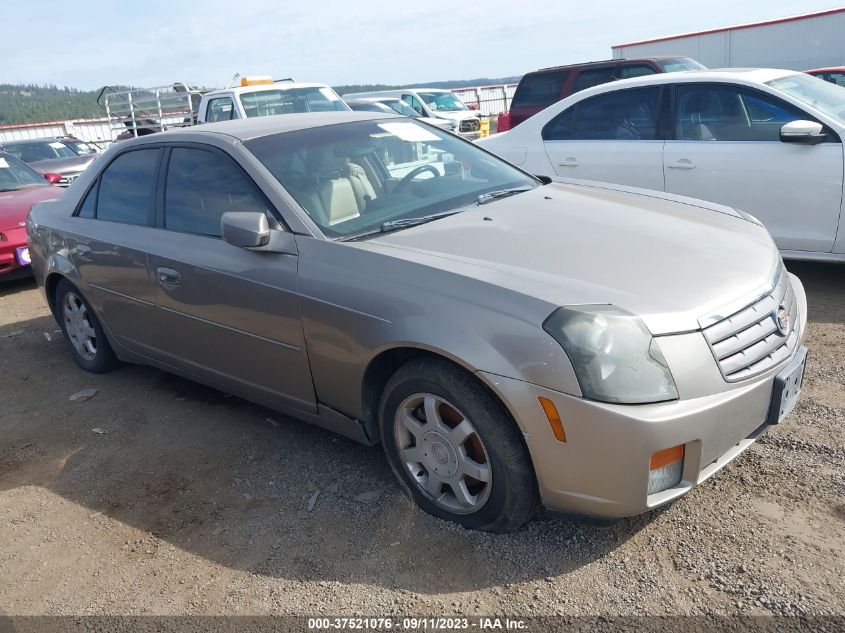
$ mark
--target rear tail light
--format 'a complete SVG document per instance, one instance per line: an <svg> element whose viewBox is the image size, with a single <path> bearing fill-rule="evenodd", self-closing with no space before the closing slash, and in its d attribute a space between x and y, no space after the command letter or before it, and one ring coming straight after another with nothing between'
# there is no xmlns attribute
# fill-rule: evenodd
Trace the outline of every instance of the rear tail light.
<svg viewBox="0 0 845 633"><path fill-rule="evenodd" d="M664 491L678 484L682 478L685 450L683 445L679 445L656 452L651 456L647 495L649 495Z"/></svg>
<svg viewBox="0 0 845 633"><path fill-rule="evenodd" d="M496 133L501 132L508 131L511 127L511 116L510 111L499 113L497 120L497 128Z"/></svg>

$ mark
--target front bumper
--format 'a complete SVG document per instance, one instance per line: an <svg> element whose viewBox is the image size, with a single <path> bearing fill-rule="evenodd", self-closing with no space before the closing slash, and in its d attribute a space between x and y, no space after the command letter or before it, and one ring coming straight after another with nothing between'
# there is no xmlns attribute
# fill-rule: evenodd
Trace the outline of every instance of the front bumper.
<svg viewBox="0 0 845 633"><path fill-rule="evenodd" d="M31 274L31 268L28 262L21 260L19 249L27 247L27 238L25 228L21 227L0 231L2 238L0 238L0 279L8 279Z"/></svg>
<svg viewBox="0 0 845 633"><path fill-rule="evenodd" d="M649 405L614 405L589 401L517 380L486 374L484 379L497 390L517 417L533 460L543 505L551 510L604 518L620 518L645 512L683 495L718 471L750 446L769 426L766 421L772 399L774 375L725 392L693 399ZM681 444L686 447L681 481L667 490L648 495L650 458L654 453ZM557 441L537 400L542 396L554 402L562 419L567 443Z"/></svg>

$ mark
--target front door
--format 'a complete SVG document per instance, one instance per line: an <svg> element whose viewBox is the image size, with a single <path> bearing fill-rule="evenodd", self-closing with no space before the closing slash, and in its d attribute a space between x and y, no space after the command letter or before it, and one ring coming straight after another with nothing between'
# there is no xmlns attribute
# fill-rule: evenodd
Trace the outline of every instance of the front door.
<svg viewBox="0 0 845 633"><path fill-rule="evenodd" d="M842 197L843 173L843 144L832 134L829 142L813 145L780 142L779 132L782 125L793 120L812 119L810 115L768 93L729 84L680 84L674 90L674 140L666 142L664 156L666 192L708 200L730 206L752 214L766 226L781 250L831 252L836 234Z"/></svg>
<svg viewBox="0 0 845 633"><path fill-rule="evenodd" d="M300 317L297 290L297 256L251 251L233 246L221 240L220 218L226 211L258 211L270 214L269 203L244 171L228 156L217 148L172 147L166 158L166 177L159 220L159 237L149 245L150 266L158 285L159 320L166 334L169 364L270 406L315 412L316 404Z"/></svg>
<svg viewBox="0 0 845 633"><path fill-rule="evenodd" d="M545 150L554 172L546 175L601 181L659 190L664 188L662 157L663 143L658 134L660 87L648 87L614 91L598 95L572 105L550 121L542 130Z"/></svg>

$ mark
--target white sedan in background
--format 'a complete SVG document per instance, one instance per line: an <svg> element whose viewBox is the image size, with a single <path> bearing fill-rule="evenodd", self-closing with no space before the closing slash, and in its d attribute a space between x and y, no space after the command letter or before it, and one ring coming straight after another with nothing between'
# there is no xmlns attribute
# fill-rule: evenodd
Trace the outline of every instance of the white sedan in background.
<svg viewBox="0 0 845 633"><path fill-rule="evenodd" d="M802 73L769 69L732 69L673 73L623 80L585 90L553 105L508 132L481 139L478 144L533 174L610 182L712 201L739 209L758 218L772 234L784 257L845 262L845 221L843 217L843 139L845 135L845 89Z"/></svg>

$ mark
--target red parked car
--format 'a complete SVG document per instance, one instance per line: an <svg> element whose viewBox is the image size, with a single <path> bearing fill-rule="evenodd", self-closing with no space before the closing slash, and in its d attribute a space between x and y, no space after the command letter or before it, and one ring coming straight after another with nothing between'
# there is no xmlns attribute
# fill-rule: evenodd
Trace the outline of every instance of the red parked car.
<svg viewBox="0 0 845 633"><path fill-rule="evenodd" d="M0 281L31 275L29 250L26 237L25 222L31 208L37 202L55 199L61 196L63 189L52 185L47 181L48 177L59 178L58 174L46 174L42 175L12 155L0 152Z"/></svg>
<svg viewBox="0 0 845 633"><path fill-rule="evenodd" d="M691 58L666 56L632 59L617 59L546 68L525 74L517 87L511 102L510 111L499 114L496 132L502 132L508 130L549 106L577 92L593 86L621 79L660 73L693 70L702 70L707 68Z"/></svg>
<svg viewBox="0 0 845 633"><path fill-rule="evenodd" d="M837 85L845 87L845 66L840 66L836 67L830 67L820 68L804 71L806 73Z"/></svg>

